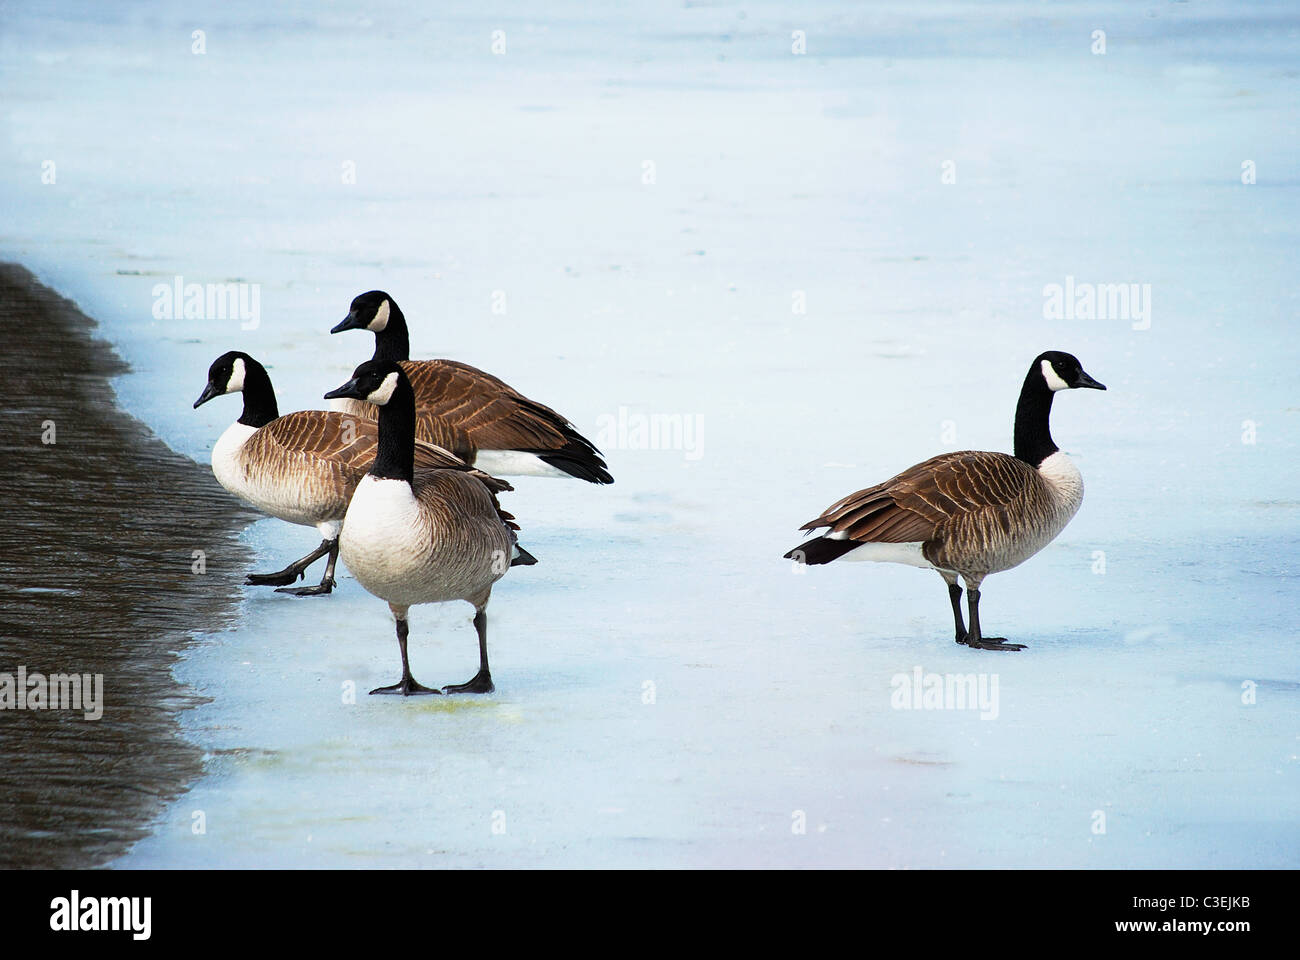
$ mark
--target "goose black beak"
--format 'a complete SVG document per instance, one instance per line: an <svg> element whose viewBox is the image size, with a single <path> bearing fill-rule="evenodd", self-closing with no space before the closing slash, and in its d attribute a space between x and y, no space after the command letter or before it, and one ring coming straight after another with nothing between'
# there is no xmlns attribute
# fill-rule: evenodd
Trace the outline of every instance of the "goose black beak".
<svg viewBox="0 0 1300 960"><path fill-rule="evenodd" d="M1106 386L1093 378L1085 372L1080 370L1077 380L1072 386L1075 388L1088 388L1102 390L1107 390Z"/></svg>
<svg viewBox="0 0 1300 960"><path fill-rule="evenodd" d="M324 399L348 398L355 399L365 399L365 395L359 389L355 377L341 386L324 394Z"/></svg>
<svg viewBox="0 0 1300 960"><path fill-rule="evenodd" d="M342 332L347 330L364 328L365 324L358 317L355 311L351 311L346 317L331 329L331 334Z"/></svg>
<svg viewBox="0 0 1300 960"><path fill-rule="evenodd" d="M210 382L205 387L202 393L194 403L193 408L197 409L198 407L217 396L221 395L221 389Z"/></svg>

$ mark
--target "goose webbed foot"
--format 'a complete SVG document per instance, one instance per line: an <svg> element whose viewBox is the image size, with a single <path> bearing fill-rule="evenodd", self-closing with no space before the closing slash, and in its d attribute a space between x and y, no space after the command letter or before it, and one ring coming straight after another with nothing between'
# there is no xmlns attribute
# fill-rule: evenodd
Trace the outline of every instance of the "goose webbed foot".
<svg viewBox="0 0 1300 960"><path fill-rule="evenodd" d="M441 689L444 694L458 694L462 693L473 694L491 694L495 689L490 673L480 670L471 680L465 683L445 686Z"/></svg>
<svg viewBox="0 0 1300 960"><path fill-rule="evenodd" d="M1013 652L1027 649L1025 644L1009 642L1006 638L968 637L958 639L958 643L978 649Z"/></svg>
<svg viewBox="0 0 1300 960"><path fill-rule="evenodd" d="M370 695L385 694L406 696L421 695L441 695L443 691L426 687L418 682L407 673L397 684L376 688L369 691Z"/></svg>
<svg viewBox="0 0 1300 960"><path fill-rule="evenodd" d="M960 617L959 593L954 585L950 587L959 643L977 649L1010 652L1025 650L1025 644L1011 643L1005 638L991 638L983 636L979 612L979 603L980 599L979 580L972 581L967 576L967 596L969 607L969 631L964 630Z"/></svg>
<svg viewBox="0 0 1300 960"><path fill-rule="evenodd" d="M301 597L329 595L335 585L334 580L326 580L315 586L295 588L283 587L277 588L275 592L283 593Z"/></svg>
<svg viewBox="0 0 1300 960"><path fill-rule="evenodd" d="M294 565L283 570L266 574L258 574L254 573L246 575L245 585L262 586L273 586L280 587L292 584L304 576L303 570Z"/></svg>

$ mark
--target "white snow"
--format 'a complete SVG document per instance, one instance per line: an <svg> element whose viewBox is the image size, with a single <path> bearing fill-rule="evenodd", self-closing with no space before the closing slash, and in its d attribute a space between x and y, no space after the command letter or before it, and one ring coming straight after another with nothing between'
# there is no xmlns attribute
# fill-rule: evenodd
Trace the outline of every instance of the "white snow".
<svg viewBox="0 0 1300 960"><path fill-rule="evenodd" d="M1300 865L1300 644L1297 634L1297 369L1297 16L1292 4L886 4L544 5L340 2L316 11L238 0L181 10L86 2L8 7L0 39L6 195L0 250L82 304L134 367L117 386L123 402L175 447L204 462L238 400L189 409L216 355L241 348L268 365L284 411L317 406L373 348L369 333L328 334L358 292L387 289L411 323L413 357L453 357L486 369L569 417L588 436L618 411L699 418L700 450L606 448L615 486L521 478L505 500L539 566L513 569L495 589L488 622L496 694L487 698L369 698L366 689L398 679L399 659L388 610L343 572L335 596L305 600L249 588L241 629L209 636L177 669L213 702L186 714L187 733L208 750L207 773L120 866L758 865L1249 867ZM1088 485L1081 512L1044 553L983 585L984 629L1029 645L1014 655L958 648L941 578L912 568L839 564L807 571L779 558L801 540L795 529L837 498L948 448L1010 449L1014 400L1030 360L1043 349L1069 350L1110 390L1058 393L1052 430ZM411 611L412 670L427 685L465 681L478 665L468 604ZM893 679L924 673L998 675L996 720L970 710L895 710ZM153 286L259 283L260 321L155 318ZM1150 283L1149 318L1044 319L1045 287ZM277 569L316 544L312 532L267 519L247 532L262 570Z"/></svg>

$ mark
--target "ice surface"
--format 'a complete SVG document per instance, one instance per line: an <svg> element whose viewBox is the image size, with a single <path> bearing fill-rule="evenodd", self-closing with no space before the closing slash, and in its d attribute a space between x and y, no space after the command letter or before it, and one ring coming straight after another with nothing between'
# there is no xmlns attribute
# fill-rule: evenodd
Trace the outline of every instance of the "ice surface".
<svg viewBox="0 0 1300 960"><path fill-rule="evenodd" d="M397 679L398 656L385 606L348 579L324 601L249 590L243 628L207 638L178 672L213 701L188 715L188 733L211 752L208 773L121 865L444 866L509 865L1300 866L1300 651L1294 612L1300 570L1295 252L1300 176L1296 14L1291 4L646 4L634 10L465 4L342 3L297 9L241 0L162 12L142 4L6 5L1 33L6 215L0 247L96 316L135 370L117 386L124 403L176 448L203 460L238 401L189 408L215 355L243 348L268 365L285 410L317 405L372 348L368 335L327 333L359 291L387 288L411 320L414 356L451 356L486 368L563 413L595 440L604 416L676 413L700 419L699 451L606 448L615 487L523 478L507 501L540 565L511 571L489 607L495 695L481 700L367 698L365 689ZM800 541L795 528L838 497L947 448L1008 449L1015 396L1030 358L1047 348L1070 349L1110 391L1059 396L1052 427L1088 485L1082 512L1048 550L984 585L985 626L1030 646L1016 656L958 649L938 576L879 564L797 571L779 556ZM413 611L412 668L428 684L465 681L477 666L469 606ZM260 284L261 322L154 319L152 287L174 278ZM999 712L893 710L891 678L923 672L998 674ZM1077 282L1151 284L1151 320L1044 320L1044 285ZM313 547L314 532L266 520L248 531L265 570ZM794 30L806 31L807 55L790 53Z"/></svg>

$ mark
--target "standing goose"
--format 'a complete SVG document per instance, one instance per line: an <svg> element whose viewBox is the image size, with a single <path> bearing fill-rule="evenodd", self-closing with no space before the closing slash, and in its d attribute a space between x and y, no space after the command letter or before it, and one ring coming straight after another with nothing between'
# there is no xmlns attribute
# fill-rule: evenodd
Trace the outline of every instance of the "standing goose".
<svg viewBox="0 0 1300 960"><path fill-rule="evenodd" d="M1083 496L1082 475L1052 440L1048 422L1054 393L1067 388L1107 389L1082 370L1079 360L1067 353L1049 350L1034 360L1023 383L1015 417L1013 456L995 452L965 451L939 455L914 466L887 481L845 497L799 529L830 528L828 532L788 552L785 557L807 564L825 564L839 559L895 562L936 570L947 583L958 643L985 650L1022 650L1024 645L982 635L978 609L981 582L990 574L1016 567L1052 541L1078 510ZM970 630L963 623L958 575L967 583Z"/></svg>
<svg viewBox="0 0 1300 960"><path fill-rule="evenodd" d="M491 491L475 476L451 470L416 473L414 469L416 414L414 392L401 366L390 360L370 360L357 367L348 383L324 395L326 399L347 398L366 401L378 407L378 450L369 472L358 486L346 513L340 541L341 557L363 588L387 602L395 619L403 673L398 683L372 690L372 694L490 693L494 689L487 656L486 609L492 586L515 563L533 563L532 558L518 546L514 529L499 511ZM409 606L464 599L475 607L474 625L479 639L480 670L469 682L437 690L420 685L411 674L407 652Z"/></svg>
<svg viewBox="0 0 1300 960"><path fill-rule="evenodd" d="M555 410L527 398L494 376L463 363L444 359L410 361L409 334L403 312L387 293L372 290L353 299L348 316L331 330L331 334L353 329L368 329L375 334L374 360L398 361L412 386L416 400L418 437L443 447L491 474L524 476L572 477L599 484L614 483L599 450ZM334 409L373 418L373 407L362 401L346 400L332 404Z"/></svg>
<svg viewBox="0 0 1300 960"><path fill-rule="evenodd" d="M209 368L207 385L194 404L195 409L218 395L243 393L243 414L219 437L212 450L212 472L224 488L264 512L291 523L317 527L323 542L307 556L274 573L247 575L246 584L279 586L281 592L302 596L328 595L333 587L340 528L352 493L375 457L378 437L377 424L372 420L321 410L301 411L279 416L273 385L264 367L247 353L231 351L216 359ZM509 484L472 469L445 450L421 442L415 458L420 468L471 471L496 492L512 489ZM301 578L309 566L326 553L330 556L320 585L294 589L283 588Z"/></svg>

